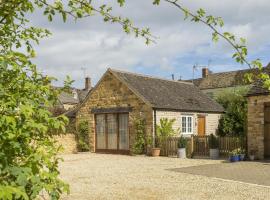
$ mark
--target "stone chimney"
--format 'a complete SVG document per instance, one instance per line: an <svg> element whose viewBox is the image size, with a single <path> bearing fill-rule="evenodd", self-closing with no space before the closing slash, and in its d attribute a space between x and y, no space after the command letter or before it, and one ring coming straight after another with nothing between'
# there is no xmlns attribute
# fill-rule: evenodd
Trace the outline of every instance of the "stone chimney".
<svg viewBox="0 0 270 200"><path fill-rule="evenodd" d="M84 89L88 91L91 89L91 78L87 76L85 79L85 88Z"/></svg>
<svg viewBox="0 0 270 200"><path fill-rule="evenodd" d="M209 69L205 67L206 68L202 68L202 78L204 78L208 77L209 73Z"/></svg>

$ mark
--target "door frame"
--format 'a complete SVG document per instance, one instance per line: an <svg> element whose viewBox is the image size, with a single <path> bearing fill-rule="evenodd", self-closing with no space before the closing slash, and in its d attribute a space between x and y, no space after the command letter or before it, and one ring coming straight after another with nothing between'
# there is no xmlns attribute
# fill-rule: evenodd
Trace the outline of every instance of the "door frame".
<svg viewBox="0 0 270 200"><path fill-rule="evenodd" d="M269 158L270 156L269 154L268 156L267 150L267 146L269 149L270 143L269 141L267 144L265 137L266 139L265 135L266 137L266 125L269 124L270 124L270 120L267 121L265 117L267 115L265 115L267 107L268 108L270 108L270 102L265 102L264 105L264 117L263 132L264 130L263 134L264 140L263 139L264 151L264 158ZM269 140L270 142L270 139L268 139ZM268 134L270 134L269 132Z"/></svg>
<svg viewBox="0 0 270 200"><path fill-rule="evenodd" d="M119 149L119 115L122 114L127 114L128 116L128 126L127 130L128 134L128 140L130 145L130 135L129 118L129 113L127 112L119 112L117 113L98 113L94 114L94 122L95 140L95 152L100 153L117 154L130 154L130 149L126 150L123 150ZM117 130L117 149L108 149L108 130L107 115L109 114L115 114L117 119L117 126L116 124ZM106 149L97 149L97 135L96 122L97 124L96 116L98 115L101 114L105 115L105 143Z"/></svg>
<svg viewBox="0 0 270 200"><path fill-rule="evenodd" d="M204 118L204 135L201 136L206 136L206 116L204 115L197 115L197 123L198 121L197 125L198 123L197 131L197 135L200 136L202 135L199 135L199 118Z"/></svg>

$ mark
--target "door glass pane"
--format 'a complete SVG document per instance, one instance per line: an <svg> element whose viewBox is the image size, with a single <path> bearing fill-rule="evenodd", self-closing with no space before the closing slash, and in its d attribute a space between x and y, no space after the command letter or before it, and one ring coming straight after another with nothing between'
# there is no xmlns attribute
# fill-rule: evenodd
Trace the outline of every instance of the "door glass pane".
<svg viewBox="0 0 270 200"><path fill-rule="evenodd" d="M105 115L103 114L98 114L100 115L96 115L96 125L97 141L97 149L104 149L106 148L106 144L105 140L106 142L105 131Z"/></svg>
<svg viewBox="0 0 270 200"><path fill-rule="evenodd" d="M108 134L108 149L117 149L117 115L115 114L108 114L107 117Z"/></svg>
<svg viewBox="0 0 270 200"><path fill-rule="evenodd" d="M124 150L129 150L129 141L128 124L128 114L119 114L119 149Z"/></svg>

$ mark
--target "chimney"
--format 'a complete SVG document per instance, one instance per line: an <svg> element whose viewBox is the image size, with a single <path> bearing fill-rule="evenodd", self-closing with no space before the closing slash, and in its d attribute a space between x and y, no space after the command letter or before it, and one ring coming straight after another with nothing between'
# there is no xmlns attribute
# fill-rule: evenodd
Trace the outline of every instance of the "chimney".
<svg viewBox="0 0 270 200"><path fill-rule="evenodd" d="M202 78L207 78L209 74L209 69L207 68L202 68Z"/></svg>
<svg viewBox="0 0 270 200"><path fill-rule="evenodd" d="M87 76L86 78L85 76L85 88L84 89L88 91L91 89L91 78Z"/></svg>

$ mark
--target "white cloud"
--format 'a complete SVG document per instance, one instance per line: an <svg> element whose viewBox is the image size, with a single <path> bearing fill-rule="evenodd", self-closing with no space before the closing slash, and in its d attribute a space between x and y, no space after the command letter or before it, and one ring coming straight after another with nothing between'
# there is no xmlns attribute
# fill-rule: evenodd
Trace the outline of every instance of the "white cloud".
<svg viewBox="0 0 270 200"><path fill-rule="evenodd" d="M71 75L76 81L76 86L83 87L83 73L80 67L86 67L88 73L96 82L107 67L111 67L128 70L140 69L140 71L151 69L158 70L158 75L163 76L167 76L173 73L178 73L182 75L190 74L190 70L182 70L187 66L191 66L200 60L199 58L214 59L215 66L220 67L219 69L212 67L220 72L221 66L230 66L232 49L223 42L216 44L211 44L211 34L207 27L186 21L183 21L183 15L175 8L164 2L159 6L153 6L151 0L128 0L127 5L123 8L115 7L114 13L119 13L123 16L127 16L133 19L134 23L140 26L146 26L150 27L153 34L159 37L156 44L145 46L143 39L137 39L123 33L119 25L103 24L101 18L97 16L79 21L75 23L71 22L64 24L58 19L52 23L47 22L39 13L33 19L33 23L51 29L54 35L48 39L42 41L40 46L37 47L38 56L36 60L40 69L49 74L58 77L61 81L66 74ZM197 1L195 0L183 0L179 2L194 11L202 6L207 12L224 18L226 25L223 30L228 30L233 32L237 35L247 37L251 54L256 52L265 50L265 45L269 44L270 27L269 23L270 17L268 13L270 5L268 0L226 0L222 1L212 0ZM185 61L185 57L190 59ZM180 63L179 58L183 59Z"/></svg>

